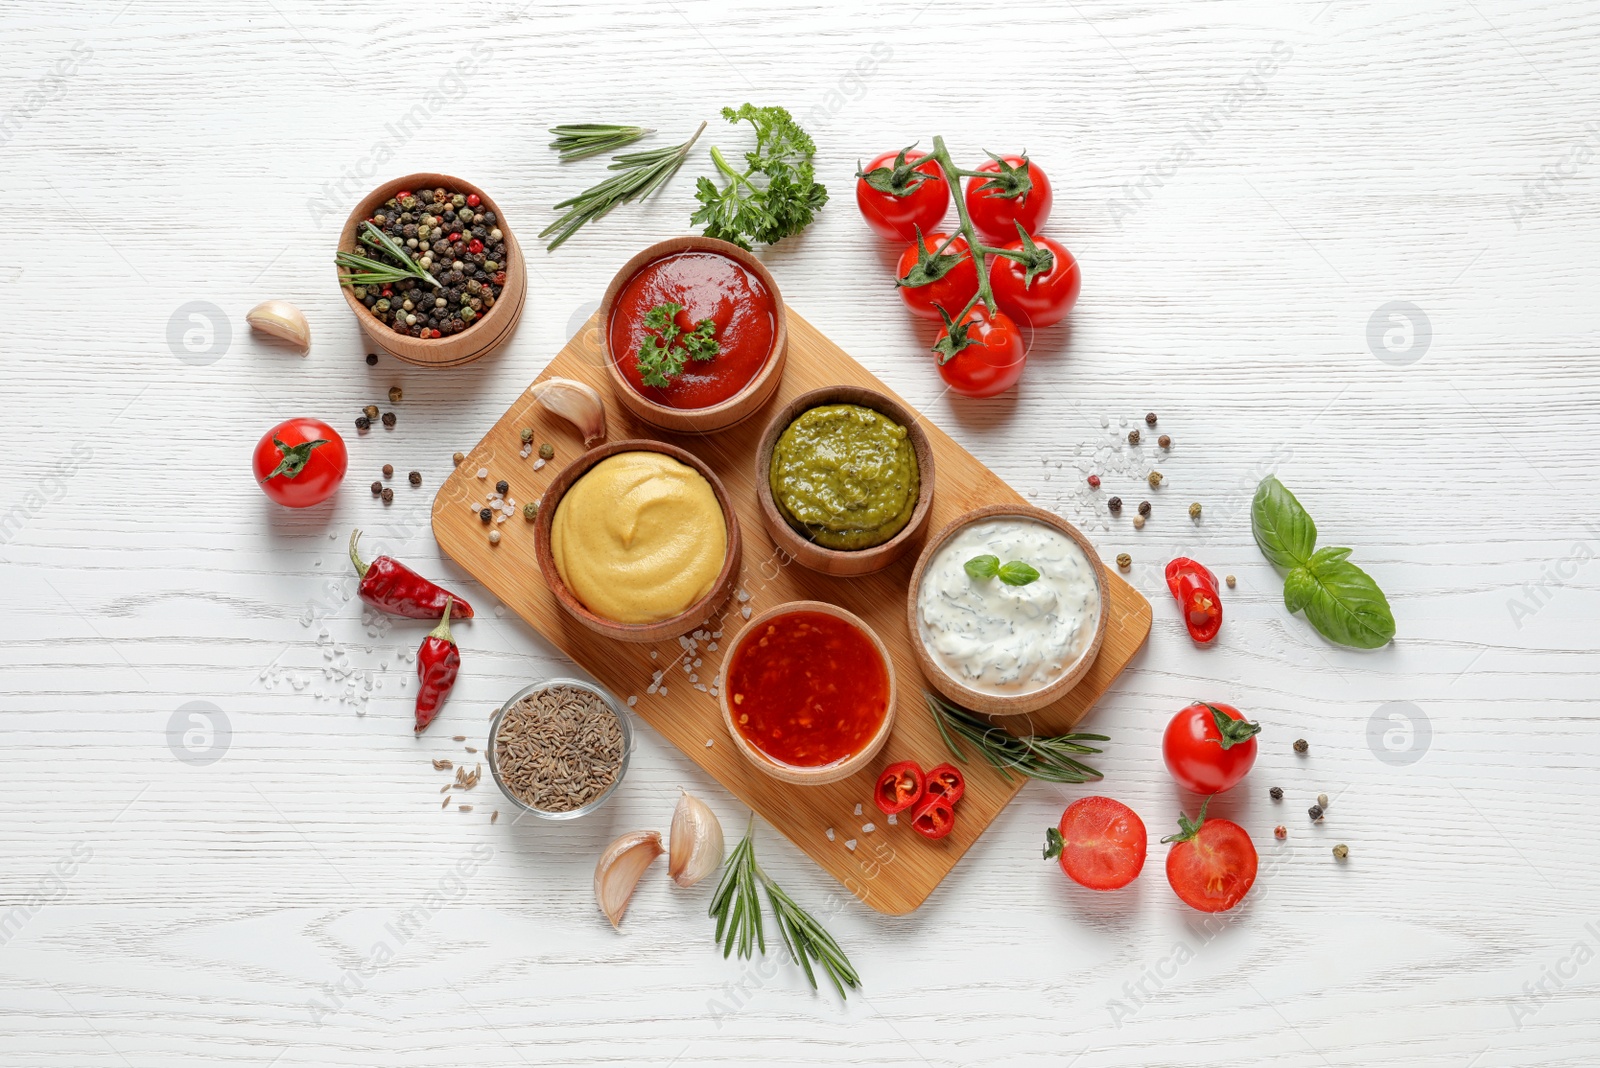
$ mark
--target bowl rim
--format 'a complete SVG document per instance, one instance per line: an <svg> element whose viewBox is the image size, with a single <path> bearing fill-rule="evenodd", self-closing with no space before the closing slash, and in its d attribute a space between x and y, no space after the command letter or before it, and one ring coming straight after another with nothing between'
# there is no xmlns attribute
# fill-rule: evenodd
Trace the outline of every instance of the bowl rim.
<svg viewBox="0 0 1600 1068"><path fill-rule="evenodd" d="M597 683L572 677L557 676L532 683L517 691L498 708L490 723L486 747L492 778L501 791L512 804L543 819L558 820L575 819L594 811L606 802L621 784L627 772L633 747L633 730L625 708L615 696ZM562 812L539 809L521 800L507 786L502 776L496 752L496 740L503 718L512 707L526 697L559 686L569 686L592 692L602 700L618 719L623 741L623 751L616 776L611 784L597 796L578 808Z"/></svg>
<svg viewBox="0 0 1600 1068"><path fill-rule="evenodd" d="M499 205L484 189L465 179L439 172L418 172L388 180L371 189L352 209L339 235L337 251L348 252L357 250L356 232L360 223L372 215L375 208L399 190L428 185L450 185L475 195L497 215L496 227L501 229L509 254L504 266L508 277L502 288L502 296L520 287L524 266L518 242ZM352 288L341 283L339 288L365 331L393 335L393 340L426 349L442 347L451 342L460 343L460 339L475 329L520 313L522 301L497 300L493 308L461 333L426 339L397 334L379 320L354 296ZM480 336L493 339L487 346L491 349L503 342L508 327L503 325L497 329L485 330ZM497 316L502 306L508 311ZM342 274L336 266L336 275Z"/></svg>
<svg viewBox="0 0 1600 1068"><path fill-rule="evenodd" d="M819 387L796 396L770 417L755 450L755 478L758 503L773 539L785 539L789 543L783 547L809 568L834 562L858 565L841 573L849 575L865 574L882 569L897 560L916 539L925 533L931 514L936 480L936 460L933 445L921 423L922 415L897 398L883 391L859 385L843 383ZM771 458L778 438L791 423L806 411L832 403L849 403L875 410L905 427L919 466L919 490L917 503L908 524L886 542L860 549L836 549L818 544L794 529L773 496L770 481Z"/></svg>
<svg viewBox="0 0 1600 1068"><path fill-rule="evenodd" d="M718 476L702 459L680 446L656 439L633 438L604 442L588 450L563 468L542 494L535 523L535 556L547 585L561 607L580 622L599 633L624 641L652 642L679 635L705 622L731 593L742 565L742 540L732 498ZM690 467L708 481L721 508L727 534L725 557L711 591L676 615L651 623L624 623L612 620L588 608L567 586L554 562L551 546L551 529L556 509L567 491L595 465L615 454L644 450L667 455Z"/></svg>
<svg viewBox="0 0 1600 1068"><path fill-rule="evenodd" d="M876 759L892 733L895 725L899 691L892 657L886 645L871 625L854 613L830 602L808 599L784 602L751 617L728 644L722 670L729 673L742 644L760 626L780 616L807 611L820 612L850 623L869 638L883 663L889 680L889 689L884 716L876 732L861 751L835 763L814 767L788 765L773 758L743 736L733 722L729 693L729 680L724 673L717 697L725 728L737 748L750 763L772 777L796 785L824 785L848 778Z"/></svg>
<svg viewBox="0 0 1600 1068"><path fill-rule="evenodd" d="M1109 576L1096 548L1077 527L1051 511L1020 503L985 505L962 513L928 539L912 572L907 589L907 619L910 641L926 680L950 700L987 715L1015 715L1036 711L1063 697L1083 679L1098 658L1109 625ZM1066 535L1078 545L1089 562L1096 581L1099 602L1095 632L1088 647L1062 676L1040 689L1021 694L995 695L972 689L951 676L930 653L923 638L918 608L919 592L927 566L951 537L974 523L996 518L1017 518L1038 521Z"/></svg>
<svg viewBox="0 0 1600 1068"><path fill-rule="evenodd" d="M787 310L776 282L769 269L752 252L730 242L701 235L682 235L654 243L631 256L615 274L604 292L598 313L599 344L613 390L629 397L624 403L651 425L661 425L656 416L673 423L688 419L713 422L747 403L752 395L763 392L775 374L781 375L787 347ZM733 396L709 406L689 409L671 407L654 401L635 390L617 367L611 344L610 323L616 300L624 286L643 268L656 261L685 251L708 251L724 255L754 273L768 290L774 302L776 325L771 345L760 370ZM725 429L749 415L745 413L731 423L719 425L714 429Z"/></svg>

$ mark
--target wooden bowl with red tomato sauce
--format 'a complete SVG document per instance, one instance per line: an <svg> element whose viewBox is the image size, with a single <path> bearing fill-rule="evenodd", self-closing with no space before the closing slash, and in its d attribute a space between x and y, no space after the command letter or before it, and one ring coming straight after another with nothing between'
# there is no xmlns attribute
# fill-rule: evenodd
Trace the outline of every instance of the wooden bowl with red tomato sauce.
<svg viewBox="0 0 1600 1068"><path fill-rule="evenodd" d="M768 269L751 253L729 242L698 236L684 236L659 242L634 255L616 274L604 294L599 314L601 340L614 397L633 415L651 426L677 433L710 433L732 427L761 409L778 389L787 357L787 316L780 292ZM705 318L713 321L719 352L708 360L686 359L682 373L670 377L667 387L646 384L638 367L638 352L642 344L654 343L661 333L645 326L644 317L653 307L669 303L681 306L674 323L687 335Z"/></svg>
<svg viewBox="0 0 1600 1068"><path fill-rule="evenodd" d="M894 726L897 687L888 649L870 626L851 612L822 601L795 601L782 604L755 616L735 637L724 664L718 700L726 726L737 748L760 770L781 781L801 785L822 785L845 779L870 763L884 746Z"/></svg>

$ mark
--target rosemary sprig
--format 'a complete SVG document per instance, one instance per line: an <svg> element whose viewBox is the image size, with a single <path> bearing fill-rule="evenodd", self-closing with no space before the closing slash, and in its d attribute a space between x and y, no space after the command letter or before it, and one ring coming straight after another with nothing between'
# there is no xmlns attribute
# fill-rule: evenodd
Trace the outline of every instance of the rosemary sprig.
<svg viewBox="0 0 1600 1068"><path fill-rule="evenodd" d="M341 274L341 285L382 285L409 279L425 281L437 288L442 288L440 283L414 261L402 246L370 222L364 222L357 238L360 242L385 253L397 261L398 265L391 264L354 252L335 252L336 263L351 273Z"/></svg>
<svg viewBox="0 0 1600 1068"><path fill-rule="evenodd" d="M541 238L556 235L547 247L547 252L553 251L586 224L601 218L619 205L647 196L671 177L680 167L705 128L704 121L691 138L681 145L616 156L608 168L620 173L556 205L555 210L570 209L539 233Z"/></svg>
<svg viewBox="0 0 1600 1068"><path fill-rule="evenodd" d="M548 129L555 138L548 146L558 151L562 162L570 162L623 147L656 131L645 127L594 123L562 124Z"/></svg>
<svg viewBox="0 0 1600 1068"><path fill-rule="evenodd" d="M925 699L948 749L957 760L967 764L968 756L955 739L955 735L975 745L981 755L1010 782L1012 769L1028 777L1056 783L1080 783L1103 778L1097 770L1075 759L1072 755L1095 754L1103 751L1083 743L1089 741L1109 741L1109 736L1085 733L1072 733L1063 735L1018 737L992 724L975 713L952 703L933 693L924 691Z"/></svg>
<svg viewBox="0 0 1600 1068"><path fill-rule="evenodd" d="M730 856L707 913L717 919L716 940L722 944L727 959L737 942L740 958L749 958L756 947L766 954L762 913L758 887L764 888L778 924L779 931L792 958L800 965L814 990L818 986L812 961L819 965L843 999L847 989L860 989L860 978L837 943L815 918L805 911L762 870L753 853L754 817L752 812L745 836Z"/></svg>

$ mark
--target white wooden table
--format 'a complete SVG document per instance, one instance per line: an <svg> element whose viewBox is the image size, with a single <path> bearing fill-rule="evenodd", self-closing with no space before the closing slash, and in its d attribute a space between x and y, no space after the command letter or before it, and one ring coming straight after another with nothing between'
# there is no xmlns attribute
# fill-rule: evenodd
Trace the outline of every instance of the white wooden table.
<svg viewBox="0 0 1600 1068"><path fill-rule="evenodd" d="M619 3L477 5L410 22L414 6L354 0L10 2L0 16L8 53L0 123L4 385L0 387L0 688L9 815L0 834L0 1064L22 1066L580 1064L1593 1065L1600 1056L1600 876L1595 847L1600 519L1592 445L1600 425L1594 298L1600 263L1595 3L1117 3ZM550 256L532 239L557 201L597 179L601 162L561 166L543 144L554 121L632 121L742 149L715 111L747 100L788 106L814 135L832 201L809 232L766 255L790 303L1031 498L1085 526L1107 558L1126 550L1157 617L1149 645L1087 723L1110 736L1096 788L1028 787L922 910L894 920L860 906L769 829L759 843L766 867L833 930L864 978L860 997L813 995L787 961L724 961L711 944L707 886L678 892L653 870L617 935L591 903L593 859L617 832L666 825L680 787L706 797L735 836L744 810L647 727L615 803L577 825L510 823L486 776L471 813L441 810L431 756L461 755L451 733L481 737L491 708L525 682L572 666L440 557L425 522L433 488L589 313L619 262L645 243L686 231L700 152L652 205L624 207ZM1026 147L1056 182L1050 232L1077 252L1087 281L1071 327L1042 334L1016 393L982 404L942 397L922 326L907 320L888 281L894 255L864 229L851 199L855 161L941 132L961 158ZM528 244L531 292L520 332L502 355L447 374L363 362L366 349L331 277L331 245L348 207L381 178L439 167L491 188ZM1069 884L1037 848L1067 800L1095 791L1124 799L1161 836L1184 802L1158 757L1166 718L1194 697L1232 701L1266 724L1257 770L1216 808L1251 829L1264 862L1249 903L1208 925L1165 886L1162 845L1129 891L1097 896ZM1332 648L1281 607L1279 579L1251 542L1246 505L1271 470L1301 496L1330 544L1347 544L1390 595L1401 636L1374 654ZM480 602L458 691L425 742L412 740L407 672L422 626L365 621L351 594L344 538L354 527ZM250 447L278 419L306 413L347 429L353 469L336 504L297 515L269 505L248 477ZM1181 551L1239 578L1216 649L1186 639L1159 569ZM1148 409L1175 440L1146 530L1105 516L1110 491L1135 502L1154 451L1117 444ZM309 359L250 336L243 312L271 296L298 302L314 323ZM426 477L385 510L365 490L382 462ZM357 437L353 416L402 384L398 427ZM1304 815L1317 792L1334 799L1322 826Z"/></svg>

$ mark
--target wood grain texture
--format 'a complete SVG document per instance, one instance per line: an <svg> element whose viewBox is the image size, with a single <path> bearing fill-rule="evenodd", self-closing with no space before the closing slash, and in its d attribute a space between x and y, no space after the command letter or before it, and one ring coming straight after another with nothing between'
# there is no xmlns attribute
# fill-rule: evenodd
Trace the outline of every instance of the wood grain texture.
<svg viewBox="0 0 1600 1068"><path fill-rule="evenodd" d="M919 838L906 820L890 826L872 806L873 783L885 765L908 759L932 768L949 755L922 699L923 680L904 609L915 558L909 555L870 575L838 577L804 568L774 541L760 514L757 454L766 421L757 418L711 436L668 436L614 404L596 316L583 326L539 376L583 380L606 396L609 440L659 437L701 458L726 488L746 544L736 595L690 635L650 646L603 637L567 612L540 573L534 526L517 517L495 525L503 539L492 545L476 512L500 479L522 500L560 477L561 462L537 470L521 454L520 430L533 426L536 441L551 440L560 459L577 456L582 446L573 427L545 413L525 390L440 488L433 506L433 532L445 553L699 765L873 909L893 916L920 906L1026 782L974 764L954 832L935 843ZM752 615L803 599L835 603L865 620L889 648L898 692L894 729L876 758L848 778L822 785L782 784L751 764L729 738L714 694L731 643ZM1062 733L1072 728L1112 684L1149 635L1152 608L1142 595L1114 576L1106 575L1105 639L1076 687L1008 729L1021 733ZM939 529L977 507L1027 502L928 419L917 424L933 450L938 479L927 516ZM790 361L769 408L782 412L795 398L827 385L853 385L898 397L791 308L788 312Z"/></svg>

